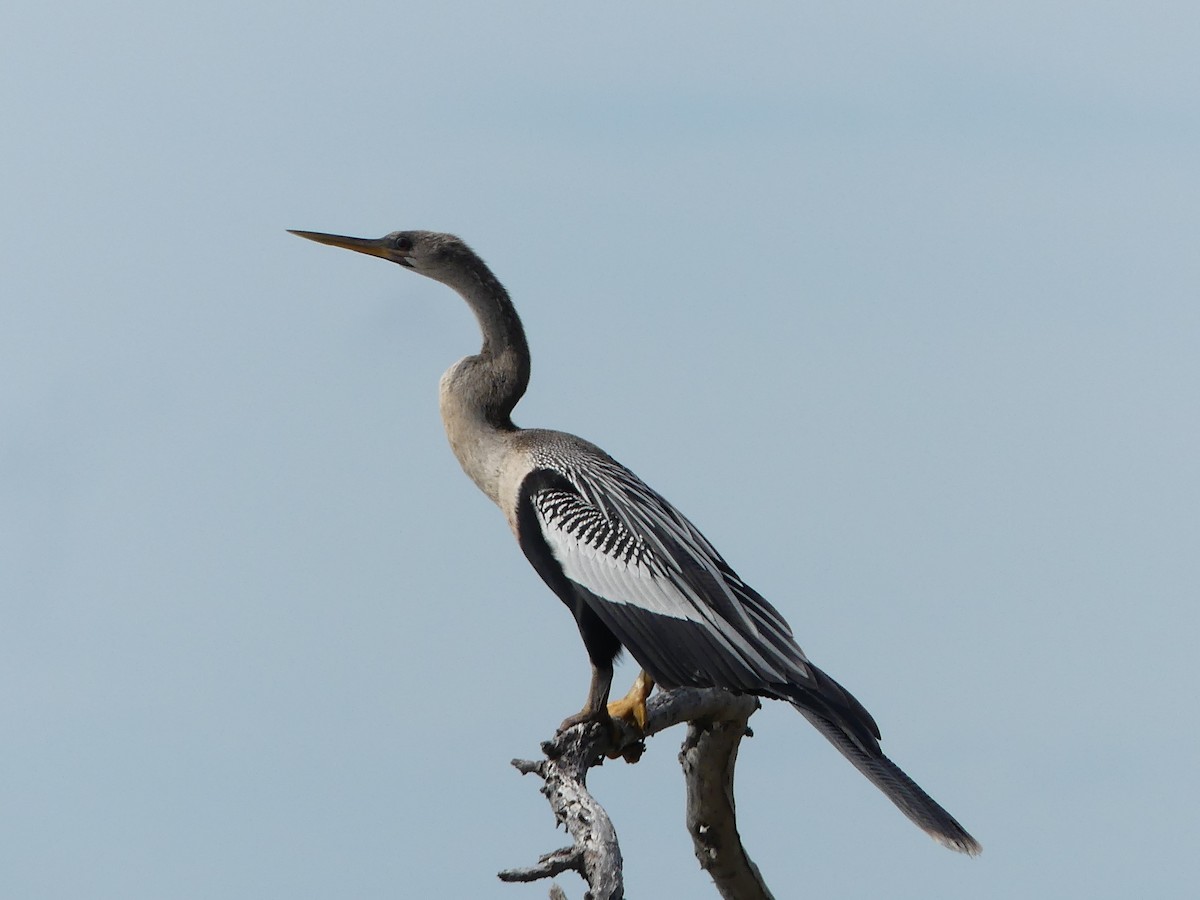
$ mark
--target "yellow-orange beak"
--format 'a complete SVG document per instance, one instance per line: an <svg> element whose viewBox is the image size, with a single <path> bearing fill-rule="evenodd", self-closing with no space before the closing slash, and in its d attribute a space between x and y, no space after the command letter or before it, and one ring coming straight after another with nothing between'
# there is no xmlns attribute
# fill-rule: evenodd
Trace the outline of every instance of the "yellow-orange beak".
<svg viewBox="0 0 1200 900"><path fill-rule="evenodd" d="M347 249L406 265L406 260L385 238L369 239L289 229L289 233L311 240L328 245Z"/></svg>

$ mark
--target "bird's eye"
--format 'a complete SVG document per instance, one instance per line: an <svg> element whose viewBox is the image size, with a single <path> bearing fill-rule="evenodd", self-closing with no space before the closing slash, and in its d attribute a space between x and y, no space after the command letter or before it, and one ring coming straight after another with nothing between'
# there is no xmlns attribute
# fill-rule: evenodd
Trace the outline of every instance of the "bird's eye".
<svg viewBox="0 0 1200 900"><path fill-rule="evenodd" d="M413 250L413 243L411 239L407 237L398 237L395 241L395 249L402 252L407 252Z"/></svg>

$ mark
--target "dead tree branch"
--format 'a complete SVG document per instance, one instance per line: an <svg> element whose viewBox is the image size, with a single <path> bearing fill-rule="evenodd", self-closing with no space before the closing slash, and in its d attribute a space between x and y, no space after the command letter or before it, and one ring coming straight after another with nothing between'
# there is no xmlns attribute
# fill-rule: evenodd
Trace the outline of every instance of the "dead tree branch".
<svg viewBox="0 0 1200 900"><path fill-rule="evenodd" d="M736 828L733 781L737 751L741 738L749 733L747 720L759 706L757 699L719 689L682 689L658 693L649 700L645 738L686 721L690 725L680 755L687 787L687 824L700 865L709 873L724 900L770 900L771 895L745 851ZM544 760L513 760L513 765L524 774L536 774L544 781L541 791L547 798L557 821L571 834L573 845L545 855L532 867L501 871L501 880L528 882L574 870L588 883L587 900L620 900L624 896L622 856L610 817L586 789L586 771L607 757L636 762L645 749L644 738L624 729L618 739L601 726L577 726L542 744ZM553 885L550 897L565 897L559 886Z"/></svg>
<svg viewBox="0 0 1200 900"><path fill-rule="evenodd" d="M736 827L734 788L734 768L741 738L748 733L747 719L759 704L754 703L742 718L710 719L701 722L691 721L679 758L687 784L687 806L686 821L700 865L710 874L723 900L774 900L757 868L747 855Z"/></svg>

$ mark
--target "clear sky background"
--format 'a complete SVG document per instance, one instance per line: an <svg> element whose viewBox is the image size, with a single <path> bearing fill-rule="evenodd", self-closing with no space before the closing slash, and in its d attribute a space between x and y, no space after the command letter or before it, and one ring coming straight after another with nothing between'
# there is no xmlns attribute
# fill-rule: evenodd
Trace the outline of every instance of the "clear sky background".
<svg viewBox="0 0 1200 900"><path fill-rule="evenodd" d="M583 701L589 670L572 621L517 551L500 515L457 469L436 414L437 377L479 341L465 305L444 287L375 260L297 240L286 227L376 236L400 227L456 231L487 259L518 301L534 353L533 383L517 421L571 430L602 444L685 511L744 576L787 614L808 654L860 697L881 723L887 751L983 841L977 861L944 852L911 826L787 706L759 712L738 766L739 821L750 851L779 897L1193 897L1200 868L1200 732L1195 671L1200 599L1200 10L1195 3L180 3L12 3L0 17L0 724L0 893L11 898L537 898L547 886L502 886L493 874L562 844L537 785L510 768ZM678 731L655 738L639 766L605 765L591 780L622 836L630 897L714 897L684 834Z"/></svg>

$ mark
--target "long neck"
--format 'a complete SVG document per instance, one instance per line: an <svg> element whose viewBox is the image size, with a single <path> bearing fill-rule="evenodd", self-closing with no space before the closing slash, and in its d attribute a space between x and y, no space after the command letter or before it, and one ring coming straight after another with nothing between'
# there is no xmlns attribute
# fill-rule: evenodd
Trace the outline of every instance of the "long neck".
<svg viewBox="0 0 1200 900"><path fill-rule="evenodd" d="M464 280L465 284L454 286L466 301L475 315L482 333L482 346L477 358L476 377L464 386L487 419L498 427L512 428L511 412L527 389L530 373L530 355L523 327L505 288L482 262Z"/></svg>
<svg viewBox="0 0 1200 900"><path fill-rule="evenodd" d="M482 334L482 346L478 354L462 359L445 373L440 384L440 409L449 441L463 469L493 501L499 503L499 484L504 463L511 446L511 436L517 430L511 419L513 409L527 389L530 373L530 356L522 325L505 289L481 262L450 284L466 301L477 318Z"/></svg>

